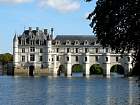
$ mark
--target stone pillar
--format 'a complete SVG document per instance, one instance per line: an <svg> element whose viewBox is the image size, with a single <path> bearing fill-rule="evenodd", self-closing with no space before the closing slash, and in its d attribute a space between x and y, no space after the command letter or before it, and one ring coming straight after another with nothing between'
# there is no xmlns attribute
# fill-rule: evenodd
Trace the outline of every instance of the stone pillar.
<svg viewBox="0 0 140 105"><path fill-rule="evenodd" d="M84 58L84 66L85 74L83 74L87 77L89 77L90 73L90 69L89 60L89 53L87 53L83 56Z"/></svg>
<svg viewBox="0 0 140 105"><path fill-rule="evenodd" d="M72 75L72 69L71 65L72 67L71 60L71 53L68 53L66 57L66 63L67 61L66 65L67 73L67 77L71 77Z"/></svg>
<svg viewBox="0 0 140 105"><path fill-rule="evenodd" d="M106 76L110 76L110 67L111 69L110 65L111 67L110 62L110 53L105 53L104 56L104 70L105 68L104 75Z"/></svg>

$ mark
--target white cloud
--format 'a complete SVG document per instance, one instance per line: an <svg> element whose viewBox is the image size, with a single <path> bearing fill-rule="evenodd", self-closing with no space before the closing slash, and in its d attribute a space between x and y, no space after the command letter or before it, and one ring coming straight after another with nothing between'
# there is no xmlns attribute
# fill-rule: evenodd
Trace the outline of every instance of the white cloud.
<svg viewBox="0 0 140 105"><path fill-rule="evenodd" d="M9 3L16 4L25 3L33 1L31 0L0 0L0 3L4 3L4 4L8 3L9 5Z"/></svg>
<svg viewBox="0 0 140 105"><path fill-rule="evenodd" d="M60 11L61 12L65 12L78 10L80 7L80 5L79 0L39 0L40 4L41 7L45 7L49 6Z"/></svg>

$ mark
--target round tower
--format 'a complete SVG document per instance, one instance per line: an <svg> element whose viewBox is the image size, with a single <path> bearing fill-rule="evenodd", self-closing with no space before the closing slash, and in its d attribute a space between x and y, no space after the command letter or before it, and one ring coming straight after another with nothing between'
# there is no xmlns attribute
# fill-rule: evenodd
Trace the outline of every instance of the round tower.
<svg viewBox="0 0 140 105"><path fill-rule="evenodd" d="M14 67L17 67L18 65L18 36L15 34L13 41L13 61Z"/></svg>

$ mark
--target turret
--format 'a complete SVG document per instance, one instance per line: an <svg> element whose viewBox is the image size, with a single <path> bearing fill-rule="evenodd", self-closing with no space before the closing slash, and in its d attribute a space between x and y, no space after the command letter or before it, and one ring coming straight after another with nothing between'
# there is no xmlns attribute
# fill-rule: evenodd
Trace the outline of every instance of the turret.
<svg viewBox="0 0 140 105"><path fill-rule="evenodd" d="M13 41L13 51L14 61L13 61L15 68L18 64L18 36L15 34Z"/></svg>

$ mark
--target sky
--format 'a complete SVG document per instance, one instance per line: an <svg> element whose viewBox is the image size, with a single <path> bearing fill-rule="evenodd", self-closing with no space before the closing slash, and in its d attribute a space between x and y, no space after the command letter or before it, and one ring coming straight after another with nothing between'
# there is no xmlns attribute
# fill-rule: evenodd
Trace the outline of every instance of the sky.
<svg viewBox="0 0 140 105"><path fill-rule="evenodd" d="M6 52L12 53L13 47L12 49L13 43L13 38L16 32L19 36L23 33L24 29L28 29L28 27L32 27L34 30L37 26L41 29L46 29L54 28L54 36L59 35L93 35L92 30L89 25L90 21L86 19L86 18L91 11L95 9L96 0L94 0L91 2L85 2L85 0L0 0L0 53L8 53Z"/></svg>

